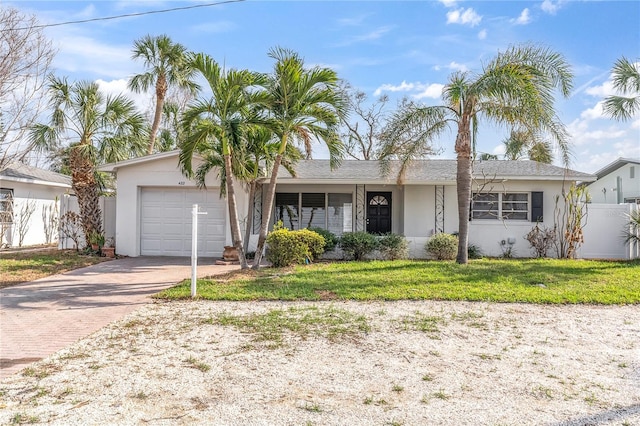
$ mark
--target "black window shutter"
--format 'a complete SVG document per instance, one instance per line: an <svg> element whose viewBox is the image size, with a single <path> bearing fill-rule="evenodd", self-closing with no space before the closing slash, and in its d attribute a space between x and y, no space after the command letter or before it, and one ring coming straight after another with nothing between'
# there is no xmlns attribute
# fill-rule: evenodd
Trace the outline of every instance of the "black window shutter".
<svg viewBox="0 0 640 426"><path fill-rule="evenodd" d="M543 222L543 192L531 192L531 222Z"/></svg>

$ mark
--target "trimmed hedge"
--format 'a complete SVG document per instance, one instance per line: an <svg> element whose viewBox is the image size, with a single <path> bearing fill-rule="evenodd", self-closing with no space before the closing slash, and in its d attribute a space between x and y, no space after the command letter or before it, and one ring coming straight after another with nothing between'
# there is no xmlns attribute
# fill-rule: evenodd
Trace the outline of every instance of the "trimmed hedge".
<svg viewBox="0 0 640 426"><path fill-rule="evenodd" d="M438 233L430 238L425 245L425 249L427 252L438 260L451 260L456 258L458 245L458 237L450 234L442 233Z"/></svg>
<svg viewBox="0 0 640 426"><path fill-rule="evenodd" d="M275 267L281 267L290 266L296 264L304 264L315 259L324 252L325 241L323 237L317 233L307 229L292 231L286 228L280 228L271 232L267 237L268 250L266 256L267 260Z"/></svg>

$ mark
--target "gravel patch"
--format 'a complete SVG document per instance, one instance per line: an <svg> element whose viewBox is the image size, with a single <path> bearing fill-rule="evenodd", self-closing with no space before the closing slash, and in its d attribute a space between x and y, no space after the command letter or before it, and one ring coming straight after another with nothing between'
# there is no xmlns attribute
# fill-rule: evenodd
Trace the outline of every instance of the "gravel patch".
<svg viewBox="0 0 640 426"><path fill-rule="evenodd" d="M552 306L428 301L359 303L354 302L312 303L253 302L249 303L196 301L150 304L50 357L0 382L0 424L23 423L47 423L56 425L119 424L179 425L183 424L256 425L640 425L640 308L636 306Z"/></svg>

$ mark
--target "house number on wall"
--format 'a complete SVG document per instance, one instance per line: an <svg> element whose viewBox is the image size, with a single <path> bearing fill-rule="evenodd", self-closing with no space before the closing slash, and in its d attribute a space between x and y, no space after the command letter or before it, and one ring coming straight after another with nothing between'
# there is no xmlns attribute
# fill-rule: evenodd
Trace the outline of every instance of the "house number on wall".
<svg viewBox="0 0 640 426"><path fill-rule="evenodd" d="M178 185L184 186L185 185L185 181L180 181L179 180Z"/></svg>

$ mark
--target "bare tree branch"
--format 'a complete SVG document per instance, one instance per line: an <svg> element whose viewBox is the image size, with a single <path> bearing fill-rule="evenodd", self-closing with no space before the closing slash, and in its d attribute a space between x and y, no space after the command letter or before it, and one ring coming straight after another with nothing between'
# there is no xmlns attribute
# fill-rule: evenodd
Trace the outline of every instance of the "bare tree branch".
<svg viewBox="0 0 640 426"><path fill-rule="evenodd" d="M42 28L38 28L35 16L27 15L12 7L0 6L0 170L10 162L23 160L32 149L24 139L25 134L45 106L46 91L44 87L55 52L51 42L44 36Z"/></svg>

